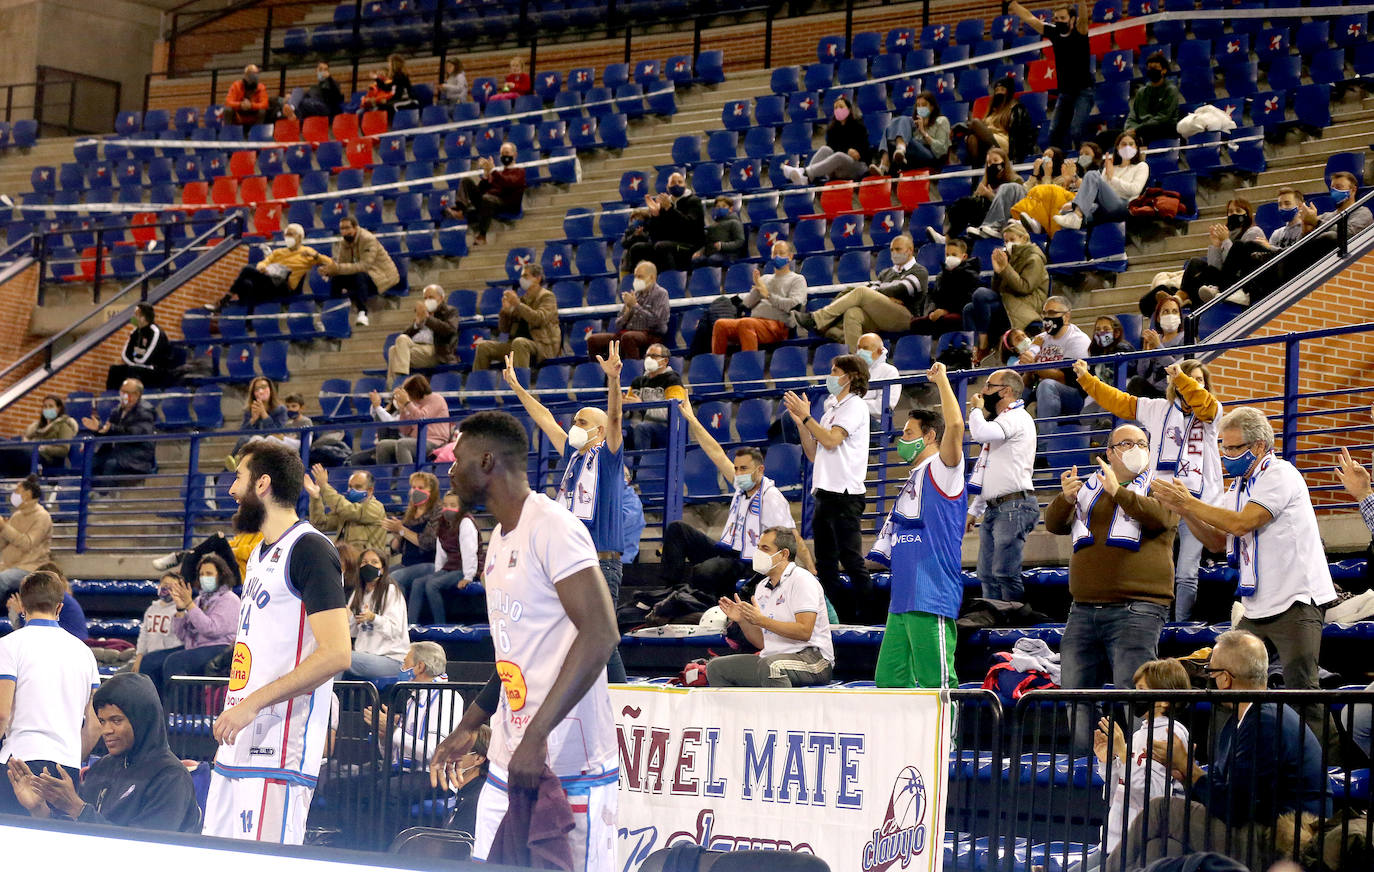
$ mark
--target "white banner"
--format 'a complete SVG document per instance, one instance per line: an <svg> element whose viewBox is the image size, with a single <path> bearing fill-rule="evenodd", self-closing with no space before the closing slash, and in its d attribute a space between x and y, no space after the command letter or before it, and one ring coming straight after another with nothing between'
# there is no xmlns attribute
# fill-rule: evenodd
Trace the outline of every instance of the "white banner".
<svg viewBox="0 0 1374 872"><path fill-rule="evenodd" d="M618 869L634 872L653 851L688 841L714 850L777 849L809 852L825 860L834 872L937 872L941 869L950 736L950 707L938 691L840 689L778 690L641 688L611 687L620 751Z"/></svg>

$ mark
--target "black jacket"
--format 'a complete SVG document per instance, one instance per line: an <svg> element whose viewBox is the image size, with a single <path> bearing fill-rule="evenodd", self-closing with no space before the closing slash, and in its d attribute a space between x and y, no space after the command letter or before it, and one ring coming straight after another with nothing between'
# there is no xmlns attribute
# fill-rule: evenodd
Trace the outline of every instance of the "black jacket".
<svg viewBox="0 0 1374 872"><path fill-rule="evenodd" d="M974 291L986 283L980 278L981 266L979 258L969 255L955 270L943 269L931 283L929 310L942 309L951 313L960 313L971 300Z"/></svg>
<svg viewBox="0 0 1374 872"><path fill-rule="evenodd" d="M168 366L170 357L171 345L166 333L157 324L150 324L133 330L122 353L122 359L125 364L161 369Z"/></svg>
<svg viewBox="0 0 1374 872"><path fill-rule="evenodd" d="M104 756L88 770L78 792L86 804L79 817L80 821L167 831L200 832L201 815L190 774L168 746L166 718L156 690L150 679L136 672L114 675L94 693L92 703L98 714L104 706L116 705L129 721L134 733L134 745L123 754Z"/></svg>
<svg viewBox="0 0 1374 872"><path fill-rule="evenodd" d="M105 436L151 435L155 432L156 414L149 403L141 400L128 410L118 405L108 420L109 426ZM156 467L155 447L153 442L135 442L129 441L103 445L119 455L126 466L145 472L152 472Z"/></svg>
<svg viewBox="0 0 1374 872"><path fill-rule="evenodd" d="M827 127L825 133L825 144L836 152L845 153L852 149L858 153L860 162L869 162L873 156L868 131L863 121L852 115L843 122L832 121Z"/></svg>
<svg viewBox="0 0 1374 872"><path fill-rule="evenodd" d="M696 194L689 192L676 200L670 208L664 209L648 220L649 235L654 242L671 242L693 251L702 248L705 238L705 216L702 202Z"/></svg>

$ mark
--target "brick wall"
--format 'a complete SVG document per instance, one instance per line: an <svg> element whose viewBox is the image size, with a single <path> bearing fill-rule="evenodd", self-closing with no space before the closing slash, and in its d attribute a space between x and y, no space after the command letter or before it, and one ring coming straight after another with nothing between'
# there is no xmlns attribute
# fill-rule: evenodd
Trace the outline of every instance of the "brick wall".
<svg viewBox="0 0 1374 872"><path fill-rule="evenodd" d="M269 21L269 9L274 35L274 42L280 45L282 30L299 22L318 4L304 3L299 0L260 0L253 6L231 12L216 20L177 39L174 54L170 59L176 68L175 72L182 74L205 68L217 53L242 51L263 36ZM160 72L167 69L168 55L163 52L156 52L153 69Z"/></svg>
<svg viewBox="0 0 1374 872"><path fill-rule="evenodd" d="M1374 321L1374 253L1370 253L1254 334L1258 337L1277 337L1292 333ZM1334 465L1341 445L1369 444L1374 438L1370 431L1369 407L1374 400L1374 390L1354 395L1304 399L1299 402L1299 412L1319 413L1300 419L1296 464L1304 468ZM1300 392L1306 393L1374 387L1374 333L1358 333L1301 342L1298 347L1301 366ZM1227 399L1277 395L1284 378L1284 344L1228 351L1211 364L1216 394L1228 406L1235 405ZM1314 502L1322 505L1348 501L1332 473L1308 473L1309 486L1336 486L1334 491L1313 493ZM1304 431L1337 427L1358 427L1355 432L1303 435ZM1280 401L1254 404L1268 415L1278 415L1284 410ZM1275 433L1281 435L1282 422L1274 419ZM1361 450L1358 455L1367 465L1370 454ZM1354 406L1354 411L1339 411Z"/></svg>
<svg viewBox="0 0 1374 872"><path fill-rule="evenodd" d="M50 377L39 388L0 413L0 434L18 434L39 415L43 396L49 394L63 396L73 390L83 390L98 393L103 390L109 366L118 361L132 329L127 327L117 332L69 366ZM180 316L184 310L219 300L247 260L248 248L241 246L156 305L157 321L173 339L181 339ZM0 287L0 349L19 349L17 354L0 353L0 367L5 366L49 338L30 333L30 315L36 304L38 270L36 266Z"/></svg>

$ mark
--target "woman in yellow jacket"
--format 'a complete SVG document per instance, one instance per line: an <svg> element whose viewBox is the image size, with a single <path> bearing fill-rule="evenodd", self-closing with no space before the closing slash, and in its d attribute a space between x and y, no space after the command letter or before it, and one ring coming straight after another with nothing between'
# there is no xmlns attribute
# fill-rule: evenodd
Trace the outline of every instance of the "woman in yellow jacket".
<svg viewBox="0 0 1374 872"><path fill-rule="evenodd" d="M310 270L319 266L331 266L333 262L331 258L304 244L305 231L301 225L292 222L283 231L284 247L273 250L255 266L244 267L220 303L237 302L250 306L283 299L299 292Z"/></svg>

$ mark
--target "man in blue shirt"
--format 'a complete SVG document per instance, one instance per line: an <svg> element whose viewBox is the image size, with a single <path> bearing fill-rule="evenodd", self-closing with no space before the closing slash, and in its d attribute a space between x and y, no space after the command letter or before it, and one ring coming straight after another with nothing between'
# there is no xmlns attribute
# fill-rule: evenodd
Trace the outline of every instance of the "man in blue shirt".
<svg viewBox="0 0 1374 872"><path fill-rule="evenodd" d="M938 688L954 686L955 623L962 599L961 550L968 502L964 487L963 420L959 402L948 380L945 365L936 361L926 376L939 389L941 411L913 409L896 446L899 456L913 465L911 472L867 559L892 569L889 613L876 666L875 683L880 687L911 687Z"/></svg>
<svg viewBox="0 0 1374 872"><path fill-rule="evenodd" d="M606 358L598 356L597 360L612 387L607 393L607 408L584 407L578 410L568 431L564 431L550 411L519 383L511 354L507 355L504 379L520 401L525 411L563 457L564 464L555 501L567 508L586 525L596 548L602 572L610 588L612 603L617 601L623 572L621 560L624 543L623 497L625 486L620 380L621 364L618 341L611 341ZM607 667L608 681L621 684L627 679L618 649L612 655Z"/></svg>

